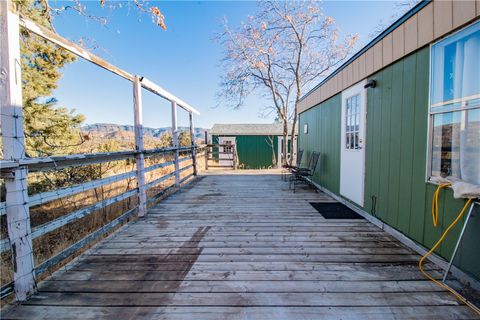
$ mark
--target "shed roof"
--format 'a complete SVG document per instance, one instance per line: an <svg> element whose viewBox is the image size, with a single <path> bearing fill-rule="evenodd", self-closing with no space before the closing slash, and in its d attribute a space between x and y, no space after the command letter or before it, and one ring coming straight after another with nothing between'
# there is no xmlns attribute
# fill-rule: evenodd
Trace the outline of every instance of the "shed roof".
<svg viewBox="0 0 480 320"><path fill-rule="evenodd" d="M279 123L274 123L272 124L214 124L211 130L212 135L283 135L283 124ZM288 130L290 134L293 125L289 124Z"/></svg>

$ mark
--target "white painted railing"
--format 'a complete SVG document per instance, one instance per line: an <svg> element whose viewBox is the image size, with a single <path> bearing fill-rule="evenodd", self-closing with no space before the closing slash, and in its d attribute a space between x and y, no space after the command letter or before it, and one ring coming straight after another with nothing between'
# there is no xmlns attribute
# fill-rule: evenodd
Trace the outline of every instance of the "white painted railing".
<svg viewBox="0 0 480 320"><path fill-rule="evenodd" d="M193 114L200 114L197 110L184 101L144 77L129 73L49 30L17 15L14 11L10 1L0 1L0 54L1 86L0 90L1 125L4 159L0 164L1 177L5 180L6 194L6 201L0 204L0 216L7 215L8 238L0 240L0 252L11 250L14 269L14 281L0 290L3 297L14 290L18 301L25 300L35 289L36 277L122 223L135 214L141 217L146 214L147 206L163 196L167 192L179 187L197 173L197 165L196 154L199 147L195 145L193 121ZM86 60L131 82L133 89L133 114L135 126L135 150L116 152L89 154L81 154L40 158L26 158L23 124L20 45L19 38L20 28L24 28ZM35 266L31 239L37 238L113 204L135 196L139 205L129 210L55 256ZM135 170L101 179L66 187L29 196L27 192L27 178L28 172L57 169L114 161L134 157L136 162ZM137 188L114 196L32 228L30 224L30 207L36 206L128 179L136 178ZM147 90L171 102L171 111L173 147L146 151L143 143L142 88ZM192 145L185 147L178 147L177 114L177 106L188 112ZM145 183L145 173L172 165L176 169L147 183ZM145 168L145 158L165 154L173 155L173 160L155 164ZM147 200L147 190L170 178L174 178L174 182ZM193 163L180 168L180 163L187 160ZM192 170L191 174L184 174L188 170Z"/></svg>
<svg viewBox="0 0 480 320"><path fill-rule="evenodd" d="M144 156L150 157L160 155L165 156L180 153L185 153L189 155L181 155L178 160L178 166L184 162L193 162L177 170L173 169L169 173L163 174L149 182L144 184L146 191L157 186L161 183L180 175L184 172L190 171L190 173L164 187L157 193L146 199L145 206L154 204L159 198L181 185L194 176L193 167L194 169L193 159L191 155L192 147L178 147L144 151ZM41 237L66 225L93 214L115 203L124 201L129 198L137 197L139 192L137 188L111 197L75 211L68 213L48 222L32 228L30 235L32 240ZM27 207L32 207L69 197L131 178L136 177L138 171L134 170L100 179L54 190L38 193L29 197ZM77 251L111 230L133 215L139 213L139 206L126 212L78 242L54 256L34 267L35 276L38 277L51 267L72 255ZM74 166L91 164L94 157L90 156L79 161L79 155L66 156L60 164L62 168L72 167L68 159L74 159ZM46 166L43 158L38 158L30 163L27 168L31 167L33 172L38 171L51 171L53 166ZM135 158L136 151L127 153L123 152L113 153L107 159L102 153L103 162L110 162L112 158L116 160L121 159ZM153 164L145 168L144 173L152 172L156 170L174 166L175 160ZM0 253L12 249L9 238L0 239ZM3 297L13 292L14 281L1 288L1 296ZM8 203L2 202L0 209L0 215L7 214ZM12 170L12 166L2 169L5 174ZM205 148L202 146L195 146L195 151ZM94 163L102 163L97 158ZM51 159L58 159L63 157L51 157Z"/></svg>

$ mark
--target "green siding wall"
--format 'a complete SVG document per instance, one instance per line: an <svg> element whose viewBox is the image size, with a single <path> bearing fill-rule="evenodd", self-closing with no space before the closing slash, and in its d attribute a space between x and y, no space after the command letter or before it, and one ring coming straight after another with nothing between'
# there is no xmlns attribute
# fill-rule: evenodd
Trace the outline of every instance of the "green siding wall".
<svg viewBox="0 0 480 320"><path fill-rule="evenodd" d="M256 169L276 167L276 163L273 163L272 155L274 155L276 160L278 147L278 136L235 136L236 138L237 152L239 160L239 167L245 169ZM218 143L218 136L214 135L212 137L213 143ZM271 139L273 139L273 147L272 149Z"/></svg>
<svg viewBox="0 0 480 320"><path fill-rule="evenodd" d="M302 158L302 164L306 166L312 152L315 151L321 152L321 156L318 167L314 176L315 181L330 190L338 194L339 192L340 170L340 126L339 128L341 113L341 96L340 94L315 107L308 110L300 115L299 124L300 132L298 140L298 148L304 150L304 154ZM308 124L308 133L304 135L303 130L305 124Z"/></svg>
<svg viewBox="0 0 480 320"><path fill-rule="evenodd" d="M433 228L431 213L431 199L436 186L425 183L427 157L429 70L429 51L427 47L391 65L372 76L377 82L377 87L368 89L367 98L366 164L365 181L365 202L363 209L422 245L430 248L436 242L440 235L456 216L466 201L454 199L451 190L442 191L440 199L439 223L441 228ZM325 153L326 159L322 159L321 165L330 168L314 178L316 182L339 195L340 132L341 94L325 102L300 114L300 126L299 149L305 149L308 154L315 150ZM480 257L475 250L475 240L467 238L460 250L459 265L462 269L480 278ZM459 223L436 252L440 255L449 259L461 228ZM480 222L472 225L473 233L480 233ZM309 133L305 135L303 131L303 123L309 123ZM376 205L374 211L372 197L376 197ZM332 160L338 162L333 165Z"/></svg>

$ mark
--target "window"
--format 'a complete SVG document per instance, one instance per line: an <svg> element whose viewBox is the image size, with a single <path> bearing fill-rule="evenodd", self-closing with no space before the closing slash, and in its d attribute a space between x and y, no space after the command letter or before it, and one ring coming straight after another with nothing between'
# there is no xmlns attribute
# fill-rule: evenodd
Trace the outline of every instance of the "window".
<svg viewBox="0 0 480 320"><path fill-rule="evenodd" d="M233 153L232 145L232 141L228 140L224 142L225 146L224 144L224 153Z"/></svg>
<svg viewBox="0 0 480 320"><path fill-rule="evenodd" d="M480 24L478 22L435 44L431 48L431 83L430 94L431 140L430 176L453 177L474 184L480 185Z"/></svg>
<svg viewBox="0 0 480 320"><path fill-rule="evenodd" d="M360 96L359 94L346 99L345 126L345 148L351 150L360 149L359 144L360 118Z"/></svg>

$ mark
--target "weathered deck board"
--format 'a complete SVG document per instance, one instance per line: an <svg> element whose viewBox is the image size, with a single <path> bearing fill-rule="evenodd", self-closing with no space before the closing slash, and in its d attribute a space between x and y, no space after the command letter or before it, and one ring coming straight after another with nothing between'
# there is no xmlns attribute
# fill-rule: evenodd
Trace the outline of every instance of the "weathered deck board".
<svg viewBox="0 0 480 320"><path fill-rule="evenodd" d="M204 292L202 293L214 292L218 293L225 292L229 293L236 292L243 292L247 287L249 292L263 293L274 292L279 293L284 292L301 292L305 293L328 292L401 292L416 290L417 292L426 291L424 292L441 291L443 290L431 282L427 282L422 280L402 281L395 280L385 281L337 281L333 280L315 281L303 281L295 280L283 281L233 280L199 280L191 281L187 280L179 281L126 281L104 280L100 282L92 281L46 281L40 285L41 292L109 292L113 293L118 292L172 292L172 287L175 287L175 292Z"/></svg>
<svg viewBox="0 0 480 320"><path fill-rule="evenodd" d="M24 304L35 305L100 306L135 307L139 305L144 306L261 306L283 306L288 307L299 306L383 306L446 305L458 305L450 298L451 294L444 292L392 292L386 293L380 292L359 294L350 292L322 292L315 294L300 292L277 293L237 292L232 293L222 292L204 292L144 293L119 292L111 293L107 292L97 293L74 293L42 292L41 296L37 294Z"/></svg>
<svg viewBox="0 0 480 320"><path fill-rule="evenodd" d="M151 209L147 217L130 224L39 285L39 292L24 304L7 308L2 314L2 319L303 319L470 319L477 317L469 308L459 303L452 295L423 278L416 266L419 256L376 227L365 220L326 220L307 202L334 201L324 194L305 189L295 194L288 190L288 185L276 174L250 174L230 171L228 175L220 173L209 174ZM437 277L441 275L435 265L427 264L427 269Z"/></svg>
<svg viewBox="0 0 480 320"><path fill-rule="evenodd" d="M344 320L363 319L370 320L374 319L389 320L410 319L427 320L450 319L472 319L472 314L463 306L411 306L393 307L389 306L379 307L368 306L364 307L246 307L231 306L227 307L179 307L175 306L159 307L148 307L144 306L134 307L114 307L104 306L100 307L86 306L82 307L74 306L37 306L25 305L15 313L16 319L47 319L51 320L80 319L109 319L113 320L124 319L136 319L145 320L154 319L165 320L169 319L180 320L203 319L207 320L230 319L314 319Z"/></svg>
<svg viewBox="0 0 480 320"><path fill-rule="evenodd" d="M325 280L345 281L361 279L363 281L394 280L423 280L422 276L415 270L406 271L399 268L382 270L342 271L338 270L332 271L229 271L202 271L192 270L170 271L153 271L149 270L145 271L103 271L77 271L73 272L69 271L59 274L62 280L93 281L115 280L124 281L179 281L183 280L196 281L219 280L246 281L250 280L261 281L281 281L286 279L291 280L312 281ZM438 273L432 272L438 276ZM187 276L184 272L188 272Z"/></svg>

